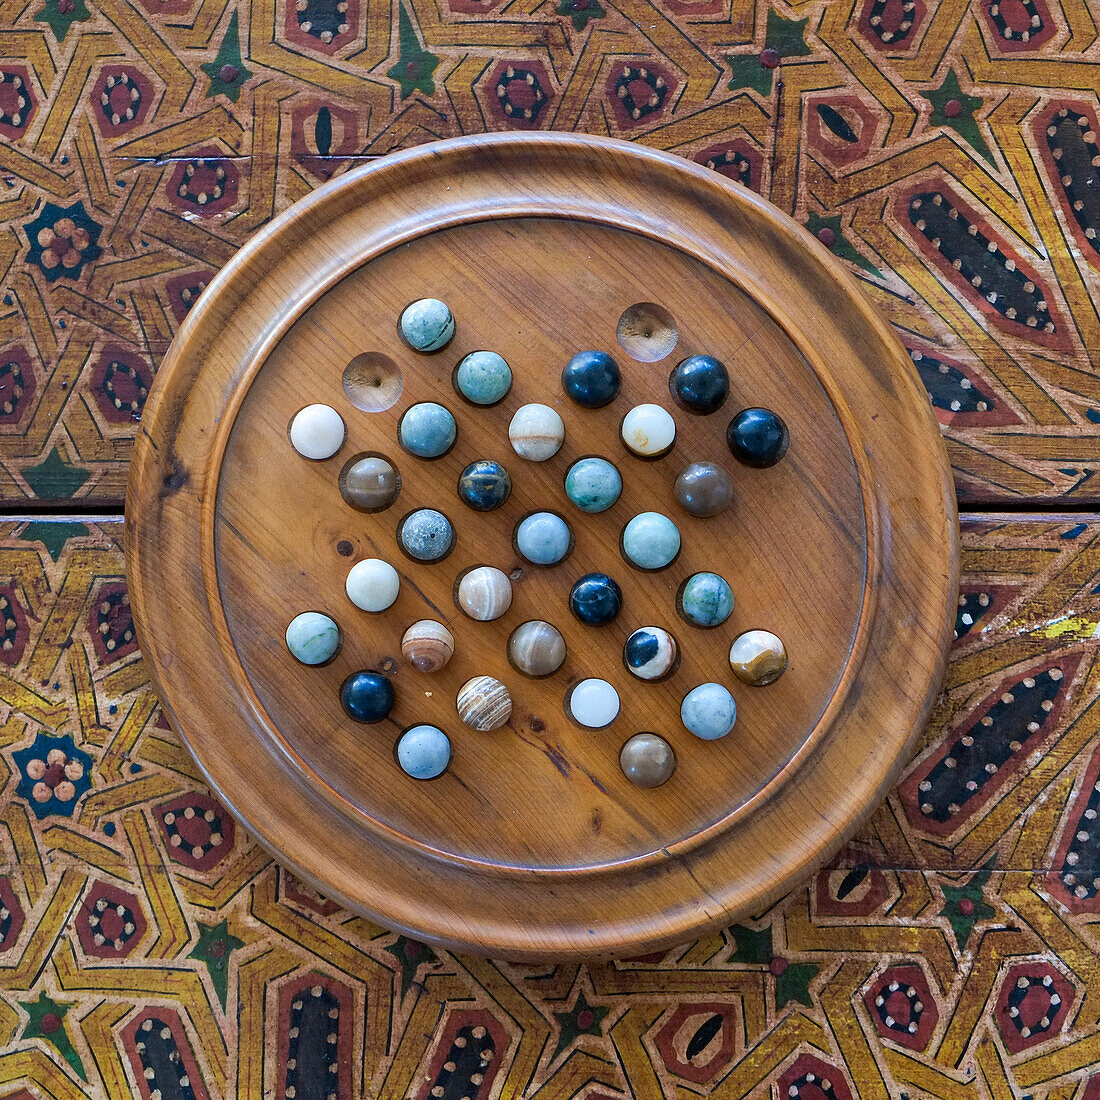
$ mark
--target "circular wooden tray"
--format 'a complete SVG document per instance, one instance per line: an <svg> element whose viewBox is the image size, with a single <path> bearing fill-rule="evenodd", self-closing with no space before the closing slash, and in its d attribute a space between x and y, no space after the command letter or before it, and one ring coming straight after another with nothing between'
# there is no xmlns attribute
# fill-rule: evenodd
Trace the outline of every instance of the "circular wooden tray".
<svg viewBox="0 0 1100 1100"><path fill-rule="evenodd" d="M516 958L631 953L687 938L760 908L822 862L885 795L926 716L942 673L957 589L957 518L943 445L924 391L900 345L831 255L805 231L756 196L697 166L635 145L570 135L493 135L440 143L388 157L333 181L268 225L219 273L184 323L161 368L137 442L127 502L127 563L138 633L161 700L214 790L278 859L351 907L426 940ZM791 427L790 452L771 470L742 468L729 456L724 429L738 408L773 407ZM695 417L674 405L668 373L684 356L705 351L727 363L733 392L719 413ZM623 523L642 510L665 511L680 527L684 546L673 565L655 574L632 569L618 550ZM402 493L391 509L366 516L343 503L337 476L357 452L388 454L402 474ZM603 410L584 410L564 397L559 372L572 353L589 347L611 351L623 369L623 393ZM726 658L733 636L759 626L785 639L791 667L775 685L753 689L735 681ZM507 635L529 618L549 619L565 634L569 657L555 676L529 680L507 664ZM445 403L459 422L456 447L434 462L401 451L396 429L403 410L422 399ZM558 510L574 528L574 552L555 568L532 568L512 549L514 523L536 509ZM451 590L462 569L489 563L513 575L514 604L502 619L478 624L457 611ZM686 516L671 495L676 474L691 461L720 462L734 479L734 505L711 520ZM679 723L680 700L693 685L712 680L729 685L738 702L738 725L721 741L699 741ZM679 583L703 568L726 575L738 601L730 621L710 631L687 625L675 612ZM514 388L499 406L470 406L451 387L454 364L473 349L498 350L513 367ZM525 402L552 404L566 421L566 445L547 463L527 463L510 450L506 427ZM603 454L622 471L624 495L607 513L586 516L566 500L562 478L573 460ZM674 676L656 685L633 679L621 662L624 637L643 624L666 626L679 640L683 659ZM455 746L450 770L430 783L408 779L393 760L400 730L421 721L441 726ZM663 403L677 418L678 440L670 455L648 463L626 452L618 435L623 414L639 402ZM299 458L286 439L292 415L314 401L335 406L349 426L344 448L326 462ZM418 506L443 510L458 532L454 553L432 566L403 557L394 535L399 519ZM282 639L289 619L304 609L326 610L341 625L344 646L331 665L307 668L291 658ZM515 703L509 726L489 734L463 727L454 709L458 686L479 673L504 680ZM432 356L411 351L396 335L401 309L420 296L446 300L458 323L454 341ZM617 765L623 741L642 729L665 735L679 760L673 779L655 790L632 786ZM342 713L338 686L356 668L386 671L397 687L398 704L386 722L359 726ZM591 569L609 572L623 586L624 612L610 627L583 627L567 609L571 583ZM402 572L399 600L381 615L358 611L343 592L349 566L378 555ZM451 664L432 676L401 661L401 633L421 617L447 620L457 640ZM477 457L504 462L515 487L504 509L475 514L455 494L460 470ZM623 711L611 727L593 732L572 723L563 704L571 683L601 675L619 688ZM619 317L637 303L654 303L672 317L679 338L661 359L658 335L617 342ZM343 386L345 367L362 354L391 377L353 405Z"/></svg>

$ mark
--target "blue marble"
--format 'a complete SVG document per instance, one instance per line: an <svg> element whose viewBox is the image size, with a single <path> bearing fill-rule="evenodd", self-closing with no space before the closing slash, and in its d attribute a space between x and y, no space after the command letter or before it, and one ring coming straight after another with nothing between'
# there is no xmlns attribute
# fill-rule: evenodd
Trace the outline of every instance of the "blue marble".
<svg viewBox="0 0 1100 1100"><path fill-rule="evenodd" d="M511 491L511 479L505 467L499 463L491 460L477 460L466 467L460 476L457 488L458 494L462 501L474 510L484 512L495 510L503 505L509 498Z"/></svg>
<svg viewBox="0 0 1100 1100"><path fill-rule="evenodd" d="M709 682L697 686L686 694L681 705L681 720L689 732L704 740L715 740L725 736L732 730L736 721L736 704L730 692L721 684Z"/></svg>
<svg viewBox="0 0 1100 1100"><path fill-rule="evenodd" d="M406 774L415 779L423 780L434 779L443 773L449 765L452 753L451 742L443 731L432 725L422 724L411 727L403 733L396 746L396 754L399 765Z"/></svg>
<svg viewBox="0 0 1100 1100"><path fill-rule="evenodd" d="M615 466L603 458L587 457L579 460L571 466L565 477L565 492L570 501L584 513L600 513L612 507L620 497L623 485L621 476Z"/></svg>
<svg viewBox="0 0 1100 1100"><path fill-rule="evenodd" d="M335 621L328 615L314 611L307 611L296 616L287 627L285 638L288 649L297 660L306 665L320 665L330 660L339 649L341 642L340 631Z"/></svg>
<svg viewBox="0 0 1100 1100"><path fill-rule="evenodd" d="M441 349L453 338L455 331L455 320L448 306L438 299L424 298L412 303L402 312L399 323L400 334L413 349L425 352L433 352Z"/></svg>
<svg viewBox="0 0 1100 1100"><path fill-rule="evenodd" d="M572 536L569 526L563 518L553 512L538 512L525 517L517 526L515 532L515 544L520 554L533 564L547 566L557 564L567 556L571 548Z"/></svg>
<svg viewBox="0 0 1100 1100"><path fill-rule="evenodd" d="M610 355L602 351L589 350L577 353L569 361L563 370L561 378L564 391L573 401L585 408L596 409L609 404L620 393L621 383L619 367Z"/></svg>
<svg viewBox="0 0 1100 1100"><path fill-rule="evenodd" d="M671 394L681 406L694 413L704 415L717 411L729 396L730 384L728 372L720 361L710 355L693 355L680 362L670 374L669 385Z"/></svg>
<svg viewBox="0 0 1100 1100"><path fill-rule="evenodd" d="M726 580L717 574L709 572L700 572L689 577L682 587L678 599L678 609L685 620L697 626L712 627L720 625L730 616L734 607L734 598L732 590Z"/></svg>
<svg viewBox="0 0 1100 1100"><path fill-rule="evenodd" d="M744 465L757 468L771 467L780 461L787 451L789 444L789 432L783 420L773 411L763 408L747 408L737 414L727 427L727 442L732 454Z"/></svg>
<svg viewBox="0 0 1100 1100"><path fill-rule="evenodd" d="M456 369L454 377L455 388L467 400L477 405L485 406L494 405L506 396L512 386L512 372L504 358L495 352L487 351L475 351L464 357Z"/></svg>
<svg viewBox="0 0 1100 1100"><path fill-rule="evenodd" d="M404 551L416 561L429 563L438 561L447 556L454 546L455 532L448 518L437 510L425 508L412 512L402 520L398 530L399 541Z"/></svg>
<svg viewBox="0 0 1100 1100"><path fill-rule="evenodd" d="M395 703L395 690L390 680L382 674L362 670L353 673L346 678L340 688L340 698L343 708L350 718L358 722L371 723L380 721L388 716Z"/></svg>
<svg viewBox="0 0 1100 1100"><path fill-rule="evenodd" d="M457 427L453 415L443 406L433 402L423 402L411 406L402 417L398 429L400 445L409 453L422 458L436 458L446 453L454 443L457 435Z"/></svg>
<svg viewBox="0 0 1100 1100"><path fill-rule="evenodd" d="M576 618L587 625L600 626L610 623L618 616L622 608L622 592L617 583L605 573L593 572L583 576L573 585L570 595L570 609Z"/></svg>
<svg viewBox="0 0 1100 1100"><path fill-rule="evenodd" d="M667 567L678 555L681 545L681 538L678 529L671 519L658 512L644 512L632 518L624 527L621 538L622 551L627 560L639 568L647 570L657 570Z"/></svg>

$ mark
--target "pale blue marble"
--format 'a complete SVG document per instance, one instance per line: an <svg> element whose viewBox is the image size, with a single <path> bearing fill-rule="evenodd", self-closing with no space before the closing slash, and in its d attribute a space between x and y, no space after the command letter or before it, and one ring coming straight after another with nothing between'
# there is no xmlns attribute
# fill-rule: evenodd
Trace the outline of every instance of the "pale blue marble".
<svg viewBox="0 0 1100 1100"><path fill-rule="evenodd" d="M725 736L732 730L736 721L736 704L730 692L721 684L709 682L697 686L687 693L681 704L681 718L684 725L692 734L704 740L715 740Z"/></svg>
<svg viewBox="0 0 1100 1100"><path fill-rule="evenodd" d="M417 457L434 458L445 454L454 443L457 433L457 427L453 415L443 406L433 402L423 402L411 406L402 417L399 427L399 442L404 449Z"/></svg>
<svg viewBox="0 0 1100 1100"><path fill-rule="evenodd" d="M621 476L613 464L602 458L588 457L579 460L571 466L565 477L565 491L571 502L582 511L588 513L600 513L614 505L621 494L623 486Z"/></svg>
<svg viewBox="0 0 1100 1100"><path fill-rule="evenodd" d="M427 724L422 724L410 728L403 733L397 744L397 758L400 766L411 778L423 780L436 778L448 768L452 754L451 743L446 734L438 728Z"/></svg>
<svg viewBox="0 0 1100 1100"><path fill-rule="evenodd" d="M444 347L452 338L455 332L455 321L448 306L438 299L426 298L412 303L402 312L399 324L401 334L411 347L418 351L429 352L436 351Z"/></svg>
<svg viewBox="0 0 1100 1100"><path fill-rule="evenodd" d="M557 564L568 554L571 542L570 526L560 516L550 512L539 512L528 516L517 526L515 534L516 545L521 555L533 564L547 566Z"/></svg>
<svg viewBox="0 0 1100 1100"><path fill-rule="evenodd" d="M512 384L512 373L508 364L502 356L492 351L476 351L469 354L459 363L454 379L456 388L461 395L474 404L485 406L496 404L506 396Z"/></svg>
<svg viewBox="0 0 1100 1100"><path fill-rule="evenodd" d="M642 569L657 570L667 567L680 552L681 538L678 529L671 519L658 512L644 512L631 519L623 529L621 545L624 555L633 564Z"/></svg>

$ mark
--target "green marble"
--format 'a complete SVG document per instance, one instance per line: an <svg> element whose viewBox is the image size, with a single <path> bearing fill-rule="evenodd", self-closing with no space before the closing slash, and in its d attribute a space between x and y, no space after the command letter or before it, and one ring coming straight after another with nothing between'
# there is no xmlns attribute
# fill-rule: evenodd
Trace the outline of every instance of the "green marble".
<svg viewBox="0 0 1100 1100"><path fill-rule="evenodd" d="M340 631L335 621L327 615L314 611L307 611L296 616L286 628L286 643L289 650L296 659L307 665L322 665L334 656L340 645Z"/></svg>
<svg viewBox="0 0 1100 1100"><path fill-rule="evenodd" d="M565 477L565 492L570 501L584 513L599 513L605 511L615 504L622 492L622 478L615 466L607 460L596 457L587 457L579 460L571 466Z"/></svg>
<svg viewBox="0 0 1100 1100"><path fill-rule="evenodd" d="M709 572L700 572L689 577L682 587L678 600L679 609L683 618L691 624L702 627L716 627L727 620L734 609L734 598L732 590L726 580L717 574Z"/></svg>

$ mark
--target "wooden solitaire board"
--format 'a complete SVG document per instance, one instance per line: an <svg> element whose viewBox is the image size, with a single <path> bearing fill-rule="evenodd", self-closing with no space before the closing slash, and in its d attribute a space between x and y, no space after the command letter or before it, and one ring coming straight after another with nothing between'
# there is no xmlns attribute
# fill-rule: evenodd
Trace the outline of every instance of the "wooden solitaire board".
<svg viewBox="0 0 1100 1100"><path fill-rule="evenodd" d="M425 940L514 958L630 954L686 939L762 908L826 859L887 792L918 734L940 681L957 593L957 518L943 445L924 390L897 340L827 250L768 203L703 168L641 147L587 137L505 134L448 141L387 157L326 185L265 228L219 273L185 321L161 368L138 439L127 501L127 562L139 638L165 708L217 794L282 863L354 909ZM790 426L790 452L770 470L740 467L725 444L725 427L740 407L772 407ZM388 455L403 477L396 505L370 516L350 509L337 488L340 469L358 451ZM670 399L669 370L693 353L715 354L730 369L731 397L715 415L690 415ZM682 553L665 571L639 572L621 558L618 538L627 519L649 509L672 516L682 532ZM559 372L573 353L590 347L613 353L623 372L622 394L602 410L585 410L564 397ZM564 666L547 679L524 678L507 663L506 640L517 624L540 617L557 625L569 646ZM727 655L734 636L760 626L781 636L791 659L786 675L767 688L746 687L732 676ZM686 516L671 495L676 474L693 460L720 463L734 479L733 506L710 520ZM528 566L512 547L515 522L537 509L560 511L574 530L574 552L554 568ZM552 405L566 422L565 445L550 462L529 463L511 451L506 430L513 412L528 401ZM493 564L513 576L513 606L500 620L475 623L456 609L452 587L463 568ZM706 680L728 685L738 702L738 724L723 740L703 742L683 729L678 710L685 691ZM697 569L722 573L737 597L732 618L710 631L688 625L675 612L677 586ZM493 408L470 406L451 387L454 364L476 349L497 350L513 367L513 390ZM582 455L604 455L622 472L623 496L608 512L587 516L565 498L564 471ZM398 447L401 412L425 399L446 404L459 424L456 446L429 462ZM682 660L673 677L655 685L631 678L622 662L623 640L639 625L662 625L678 638ZM456 529L456 549L439 564L419 565L403 555L394 536L399 519L418 506L442 510ZM428 783L409 779L393 760L399 732L420 721L445 729L455 750L449 771ZM349 428L343 449L326 462L301 459L286 438L293 414L314 401L337 408ZM487 734L464 727L454 710L457 688L479 673L502 679L513 695L510 725ZM677 442L667 457L645 462L623 448L618 423L641 402L661 403L677 418ZM621 744L642 729L666 736L679 762L671 781L653 790L632 786L618 767ZM324 610L340 624L344 647L327 667L299 665L283 642L288 621L302 610ZM422 296L445 300L458 323L454 340L434 355L411 351L396 334L401 310ZM386 672L398 690L394 713L374 726L351 722L338 701L341 680L357 668ZM623 590L623 614L607 627L582 626L568 611L569 586L592 569L612 574ZM403 575L398 602L378 615L357 610L343 590L351 564L382 556ZM511 471L514 492L501 510L477 514L455 495L459 472L476 458L496 459ZM593 732L573 724L562 705L570 685L592 675L616 685L623 709L611 727ZM402 631L423 617L447 621L457 645L443 671L421 674L400 658ZM639 302L661 306L679 331L674 349L652 363L661 331L617 342L620 315ZM378 407L356 408L341 381L349 361L367 353L378 368Z"/></svg>

